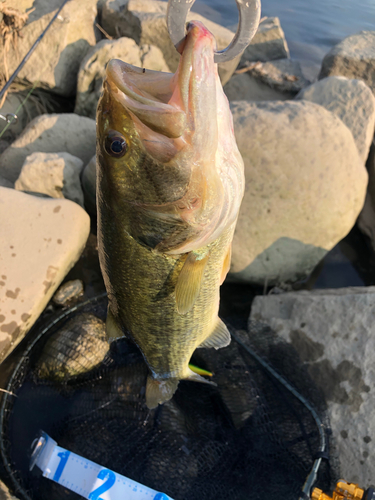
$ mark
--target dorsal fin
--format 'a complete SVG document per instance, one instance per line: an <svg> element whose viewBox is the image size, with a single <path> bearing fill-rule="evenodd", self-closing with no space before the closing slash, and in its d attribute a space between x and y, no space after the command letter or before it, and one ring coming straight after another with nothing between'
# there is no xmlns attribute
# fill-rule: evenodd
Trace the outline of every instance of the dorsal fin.
<svg viewBox="0 0 375 500"><path fill-rule="evenodd" d="M217 349L228 346L230 344L231 338L230 334L226 326L223 321L219 318L217 318L217 322L215 328L210 336L203 341L198 347L201 348L213 348Z"/></svg>
<svg viewBox="0 0 375 500"><path fill-rule="evenodd" d="M204 271L208 261L209 253L202 257L194 252L190 252L181 270L176 286L175 290L177 310L181 314L185 314L191 310L199 294L204 275Z"/></svg>

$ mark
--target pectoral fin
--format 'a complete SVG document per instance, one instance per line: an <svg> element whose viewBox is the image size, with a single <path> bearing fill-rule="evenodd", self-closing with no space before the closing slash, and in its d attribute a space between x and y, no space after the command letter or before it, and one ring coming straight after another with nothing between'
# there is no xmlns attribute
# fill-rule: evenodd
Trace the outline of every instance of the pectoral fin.
<svg viewBox="0 0 375 500"><path fill-rule="evenodd" d="M185 314L191 310L199 294L204 274L205 269L210 255L208 254L202 258L193 252L190 252L181 270L176 286L175 290L177 309L180 314Z"/></svg>
<svg viewBox="0 0 375 500"><path fill-rule="evenodd" d="M219 318L217 318L217 323L215 328L211 335L198 346L200 348L213 348L217 349L228 346L230 344L231 338L230 334L226 326L223 321Z"/></svg>
<svg viewBox="0 0 375 500"><path fill-rule="evenodd" d="M120 326L117 321L114 317L109 307L108 308L106 322L106 334L108 342L111 342L119 338L124 337L124 334Z"/></svg>

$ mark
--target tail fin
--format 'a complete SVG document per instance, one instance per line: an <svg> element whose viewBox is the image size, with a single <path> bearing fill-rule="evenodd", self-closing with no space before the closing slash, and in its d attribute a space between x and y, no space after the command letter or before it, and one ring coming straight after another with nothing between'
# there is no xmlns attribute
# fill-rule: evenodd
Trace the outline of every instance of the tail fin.
<svg viewBox="0 0 375 500"><path fill-rule="evenodd" d="M173 378L162 380L155 380L149 375L148 375L146 387L146 404L149 409L154 409L159 405L171 400L179 384L179 379ZM188 368L188 374L184 378L184 379L216 386L214 382L205 379Z"/></svg>

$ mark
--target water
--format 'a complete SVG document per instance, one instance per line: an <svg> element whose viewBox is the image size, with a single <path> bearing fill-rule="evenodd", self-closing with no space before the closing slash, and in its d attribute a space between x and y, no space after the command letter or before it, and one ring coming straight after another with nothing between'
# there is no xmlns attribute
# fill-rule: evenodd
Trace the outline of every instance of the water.
<svg viewBox="0 0 375 500"><path fill-rule="evenodd" d="M292 58L300 59L305 62L304 66L310 68L310 73L318 73L321 61L324 56L333 46L346 37L362 30L375 30L375 0L369 0L315 0L311 1L305 0L262 0L262 16L279 17L285 34ZM196 0L194 10L222 25L231 28L237 24L238 14L235 0Z"/></svg>

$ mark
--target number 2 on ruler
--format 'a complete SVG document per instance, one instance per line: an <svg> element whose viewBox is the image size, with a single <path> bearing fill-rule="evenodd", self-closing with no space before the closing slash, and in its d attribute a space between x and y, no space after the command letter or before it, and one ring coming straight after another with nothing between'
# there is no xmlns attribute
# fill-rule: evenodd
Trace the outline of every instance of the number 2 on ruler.
<svg viewBox="0 0 375 500"><path fill-rule="evenodd" d="M102 480L106 479L106 481L100 486L93 491L88 496L89 500L104 500L98 496L107 491L112 487L116 480L116 477L114 472L108 469L102 469L98 474L97 478Z"/></svg>

